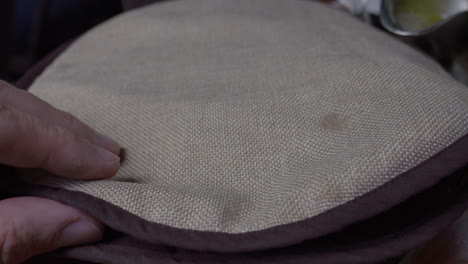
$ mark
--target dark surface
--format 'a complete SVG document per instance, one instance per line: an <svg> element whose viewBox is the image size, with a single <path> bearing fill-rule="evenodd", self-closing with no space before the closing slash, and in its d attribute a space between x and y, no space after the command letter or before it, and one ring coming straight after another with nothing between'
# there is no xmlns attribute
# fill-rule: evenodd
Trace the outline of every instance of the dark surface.
<svg viewBox="0 0 468 264"><path fill-rule="evenodd" d="M402 264L464 264L468 263L468 211L451 226L438 235L437 237L416 250L407 256Z"/></svg>
<svg viewBox="0 0 468 264"><path fill-rule="evenodd" d="M1 0L0 3L0 79L6 78L6 73L9 59L11 50L11 36L12 36L14 0Z"/></svg>
<svg viewBox="0 0 468 264"><path fill-rule="evenodd" d="M59 0L0 0L0 79L15 82L31 67L42 60L45 56L58 47L82 34L96 25L124 11L146 5L159 0L69 0L65 1Z"/></svg>
<svg viewBox="0 0 468 264"><path fill-rule="evenodd" d="M8 81L13 82L23 75L25 71L35 63L39 61L47 54L60 45L69 40L75 38L87 30L117 14L122 12L122 5L120 0L101 0L97 1L89 0L38 0L34 1L28 0L0 0L0 78Z"/></svg>
<svg viewBox="0 0 468 264"><path fill-rule="evenodd" d="M74 264L95 264L95 262L84 261L73 259L56 256L44 255L40 255L42 256L37 256L30 259L22 263L25 264Z"/></svg>
<svg viewBox="0 0 468 264"><path fill-rule="evenodd" d="M122 0L122 5L125 10L133 9L136 8L141 7L145 5L160 1L167 1L165 0Z"/></svg>

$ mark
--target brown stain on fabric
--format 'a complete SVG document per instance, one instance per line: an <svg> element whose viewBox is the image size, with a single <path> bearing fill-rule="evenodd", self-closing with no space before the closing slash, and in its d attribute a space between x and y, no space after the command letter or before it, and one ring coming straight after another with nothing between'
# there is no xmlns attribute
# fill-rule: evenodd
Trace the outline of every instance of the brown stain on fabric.
<svg viewBox="0 0 468 264"><path fill-rule="evenodd" d="M349 118L343 116L335 113L331 113L323 117L320 122L321 127L327 130L336 131L340 131L348 127L349 123Z"/></svg>

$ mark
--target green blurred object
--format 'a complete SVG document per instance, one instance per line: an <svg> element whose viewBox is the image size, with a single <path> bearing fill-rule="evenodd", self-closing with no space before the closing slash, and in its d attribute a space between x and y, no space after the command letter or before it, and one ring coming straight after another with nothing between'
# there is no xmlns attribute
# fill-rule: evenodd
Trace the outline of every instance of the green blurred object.
<svg viewBox="0 0 468 264"><path fill-rule="evenodd" d="M444 7L443 1L433 0L398 0L393 2L394 14L395 20L398 21L399 26L403 29L413 31L417 31L431 26L443 20L442 11Z"/></svg>
<svg viewBox="0 0 468 264"><path fill-rule="evenodd" d="M468 85L468 0L381 0L380 21L383 27L400 39L432 56L436 60L459 81Z"/></svg>
<svg viewBox="0 0 468 264"><path fill-rule="evenodd" d="M442 25L447 23L455 17L463 13L468 11L468 0L383 0L381 15L381 19L385 27L392 32L402 35L416 35L425 33L436 29Z"/></svg>

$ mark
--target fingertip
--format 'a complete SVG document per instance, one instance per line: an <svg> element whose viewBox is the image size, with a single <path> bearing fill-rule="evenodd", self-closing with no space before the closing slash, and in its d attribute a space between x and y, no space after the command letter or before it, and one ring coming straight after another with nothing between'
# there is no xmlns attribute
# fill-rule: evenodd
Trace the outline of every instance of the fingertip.
<svg viewBox="0 0 468 264"><path fill-rule="evenodd" d="M105 149L98 146L95 146L95 152L97 157L96 161L99 164L95 165L101 168L96 170L97 174L98 175L88 175L90 176L86 179L106 179L111 177L115 175L119 169L120 167L120 157L109 151Z"/></svg>
<svg viewBox="0 0 468 264"><path fill-rule="evenodd" d="M120 146L118 142L110 137L103 135L99 133L96 133L96 143L99 143L100 146L111 152L116 155L119 155L121 147Z"/></svg>
<svg viewBox="0 0 468 264"><path fill-rule="evenodd" d="M112 177L116 175L120 167L120 162L115 162L117 163L106 164L104 165L97 175L93 175L90 177L86 179L88 180L98 180L107 179Z"/></svg>
<svg viewBox="0 0 468 264"><path fill-rule="evenodd" d="M102 162L109 165L119 164L120 162L120 157L112 152L98 146L95 146L95 151L101 162Z"/></svg>
<svg viewBox="0 0 468 264"><path fill-rule="evenodd" d="M99 227L96 222L88 219L82 219L71 223L63 228L59 233L57 239L57 243L58 247L62 247L90 243L98 241L103 238L104 231L103 227Z"/></svg>

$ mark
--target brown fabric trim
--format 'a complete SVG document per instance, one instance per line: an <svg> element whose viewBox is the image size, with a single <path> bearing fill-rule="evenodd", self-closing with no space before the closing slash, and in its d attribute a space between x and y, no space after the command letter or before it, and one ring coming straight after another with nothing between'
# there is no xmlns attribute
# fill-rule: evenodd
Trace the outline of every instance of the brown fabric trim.
<svg viewBox="0 0 468 264"><path fill-rule="evenodd" d="M55 49L45 57L37 63L30 68L19 80L15 83L16 87L21 89L26 90L30 87L37 77L64 51L68 48L75 39L73 39L61 45Z"/></svg>
<svg viewBox="0 0 468 264"><path fill-rule="evenodd" d="M157 2L166 1L168 0L123 0L121 1L122 3L123 9L126 10L132 9L140 7Z"/></svg>
<svg viewBox="0 0 468 264"><path fill-rule="evenodd" d="M228 253L200 252L172 247L165 245L148 243L117 232L108 234L105 240L100 243L60 250L54 253L63 256L106 263L189 263L212 264L225 263L230 264L249 263L256 264L261 263L278 264L289 263L302 264L311 263L332 264L345 263L349 264L366 263L372 263L400 255L406 251L430 239L460 216L467 207L468 197L467 167L446 178L431 188L409 199L398 206L376 217L352 225L338 232L325 237L306 241L289 247L246 253Z"/></svg>
<svg viewBox="0 0 468 264"><path fill-rule="evenodd" d="M444 178L451 175L468 164L468 134L450 146L416 167L398 176L392 180L376 189L362 196L319 215L302 221L258 231L238 234L232 234L178 229L144 220L114 205L100 199L79 192L36 186L14 188L16 193L44 197L52 199L88 212L96 217L115 230L131 235L136 238L148 242L195 250L231 253L236 252L244 252L286 247L334 233L354 223L371 218L401 203L416 194L428 189Z"/></svg>

